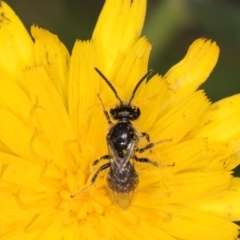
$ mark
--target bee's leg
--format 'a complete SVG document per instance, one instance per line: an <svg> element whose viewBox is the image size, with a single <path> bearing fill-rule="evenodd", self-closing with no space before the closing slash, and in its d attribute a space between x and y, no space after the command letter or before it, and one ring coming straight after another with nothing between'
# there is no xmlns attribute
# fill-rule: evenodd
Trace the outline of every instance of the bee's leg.
<svg viewBox="0 0 240 240"><path fill-rule="evenodd" d="M152 142L148 144L144 147L139 149L138 147L135 151L141 153L149 149L153 148L156 144L160 144L166 142L172 141L172 139L164 139L166 140L162 140L154 143Z"/></svg>
<svg viewBox="0 0 240 240"><path fill-rule="evenodd" d="M153 165L157 167L158 165L158 163L147 158L138 158L135 154L134 159L136 161L142 163L148 163Z"/></svg>
<svg viewBox="0 0 240 240"><path fill-rule="evenodd" d="M103 111L109 125L112 125L112 123L110 119L110 117L104 106L104 105L100 96L100 93L96 95L98 96L98 97L103 109Z"/></svg>
<svg viewBox="0 0 240 240"><path fill-rule="evenodd" d="M141 132L142 137L143 137L149 142L150 142L150 138L149 134L145 132Z"/></svg>
<svg viewBox="0 0 240 240"><path fill-rule="evenodd" d="M138 148L134 151L141 153L155 146L155 143L151 143L147 144L145 147L138 149Z"/></svg>
<svg viewBox="0 0 240 240"><path fill-rule="evenodd" d="M90 186L92 186L95 182L100 172L104 170L109 167L110 167L110 163L105 163L107 164L102 165L96 172L93 176L91 180Z"/></svg>
<svg viewBox="0 0 240 240"><path fill-rule="evenodd" d="M94 166L98 164L101 160L109 160L110 156L109 158L109 155L105 155L103 156L99 159L97 159L92 162L92 166Z"/></svg>
<svg viewBox="0 0 240 240"><path fill-rule="evenodd" d="M89 185L77 192L69 196L72 198L73 198L80 193L84 191L90 187L95 183L98 176L100 172L104 170L109 167L110 167L110 163L105 163L107 164L102 165L95 173L91 179L91 181Z"/></svg>

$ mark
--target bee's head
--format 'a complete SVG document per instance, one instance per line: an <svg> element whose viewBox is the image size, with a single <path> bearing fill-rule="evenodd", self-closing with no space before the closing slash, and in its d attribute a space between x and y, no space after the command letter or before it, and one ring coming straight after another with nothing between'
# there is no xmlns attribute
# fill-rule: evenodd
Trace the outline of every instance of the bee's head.
<svg viewBox="0 0 240 240"><path fill-rule="evenodd" d="M114 120L129 119L131 121L137 120L141 113L139 108L135 106L129 105L128 103L124 103L116 106L115 108L111 109L110 108L110 113L112 117Z"/></svg>

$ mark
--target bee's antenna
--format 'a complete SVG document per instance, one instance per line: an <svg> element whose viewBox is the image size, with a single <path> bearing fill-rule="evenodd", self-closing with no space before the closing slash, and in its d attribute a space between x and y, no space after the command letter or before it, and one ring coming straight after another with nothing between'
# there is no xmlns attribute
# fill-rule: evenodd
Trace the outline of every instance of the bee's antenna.
<svg viewBox="0 0 240 240"><path fill-rule="evenodd" d="M132 93L132 95L129 101L128 105L130 105L132 100L133 100L134 97L137 90L141 84L145 79L146 78L153 73L154 70L152 69L150 69L139 81L135 87Z"/></svg>
<svg viewBox="0 0 240 240"><path fill-rule="evenodd" d="M118 95L117 92L113 86L110 82L103 74L99 69L95 67L94 70L95 68L95 70L102 78L108 85L112 90L114 93L116 97L119 101L121 105L123 104L122 101Z"/></svg>

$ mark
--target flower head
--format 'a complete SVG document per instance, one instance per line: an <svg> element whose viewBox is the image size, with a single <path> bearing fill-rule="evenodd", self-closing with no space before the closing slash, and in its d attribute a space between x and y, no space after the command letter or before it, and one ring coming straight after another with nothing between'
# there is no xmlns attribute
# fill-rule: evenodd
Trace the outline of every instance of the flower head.
<svg viewBox="0 0 240 240"><path fill-rule="evenodd" d="M1 56L0 63L1 78L0 99L0 167L0 204L1 208L0 231L0 239L173 239L236 239L239 227L232 222L240 219L240 180L232 176L232 171L240 162L239 152L240 130L238 110L240 95L236 95L211 104L203 90L196 90L207 78L217 61L219 49L215 42L204 39L198 39L192 44L183 60L172 68L162 77L156 74L147 81L142 82L135 94L131 104L140 108L141 116L132 123L138 134L135 149L137 158L149 159L159 164L150 164L134 161L134 166L139 176L139 183L129 207L124 212L114 201L112 191L107 188L105 178L109 170L101 171L96 180L91 183L92 178L98 169L105 164L104 160L93 166L93 161L109 154L106 139L109 126L101 105L108 111L119 103L112 89L93 69L97 67L110 82L123 102L128 102L132 95L135 86L148 69L148 59L151 47L145 37L140 37L146 8L146 0L107 0L98 21L91 40L87 41L76 41L71 55L57 37L46 30L33 26L31 31L33 42L18 18L5 2L1 2L0 41ZM149 145L147 137L141 137L142 132L147 133L154 146L144 151L136 151Z"/></svg>

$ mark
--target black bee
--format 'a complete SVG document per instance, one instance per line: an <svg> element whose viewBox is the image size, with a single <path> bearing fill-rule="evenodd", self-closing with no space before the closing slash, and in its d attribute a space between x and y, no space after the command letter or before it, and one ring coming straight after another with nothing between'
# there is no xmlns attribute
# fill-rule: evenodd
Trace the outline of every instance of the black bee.
<svg viewBox="0 0 240 240"><path fill-rule="evenodd" d="M133 90L131 98L128 102L123 102L118 95L116 90L107 78L101 73L99 69L95 68L97 72L112 90L119 102L119 104L114 108L110 110L110 114L113 119L117 121L116 124L113 124L107 111L106 111L99 94L97 94L102 106L104 114L110 126L110 129L106 137L108 149L108 154L103 156L93 162L93 165L97 165L100 160L108 160L109 162L101 166L92 177L90 186L94 184L100 172L108 168L109 170L107 177L107 185L112 191L115 199L117 203L122 209L126 210L129 206L132 200L136 188L139 182L139 178L134 166L134 161L153 164L154 166L158 166L157 162L151 160L147 158L138 158L135 154L136 152L141 153L148 149L152 148L155 144L150 142L150 139L148 134L144 132L138 133L131 123L140 117L141 112L139 108L130 104L137 90L141 84L154 70L149 70L139 81ZM144 148L138 148L139 137L145 137L148 143ZM88 186L77 193L71 196L72 197L88 188Z"/></svg>

